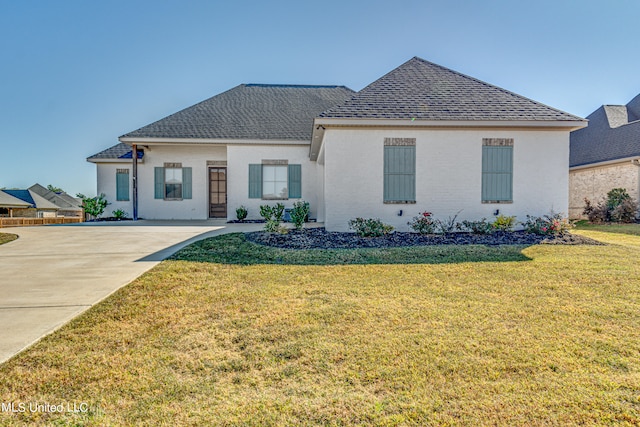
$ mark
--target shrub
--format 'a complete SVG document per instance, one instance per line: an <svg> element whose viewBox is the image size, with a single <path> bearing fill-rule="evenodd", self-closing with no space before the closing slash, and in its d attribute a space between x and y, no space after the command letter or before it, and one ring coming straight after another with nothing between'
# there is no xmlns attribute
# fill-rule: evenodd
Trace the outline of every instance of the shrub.
<svg viewBox="0 0 640 427"><path fill-rule="evenodd" d="M356 218L349 221L349 228L353 230L362 237L379 237L388 234L393 231L393 226L383 223L380 219L364 218Z"/></svg>
<svg viewBox="0 0 640 427"><path fill-rule="evenodd" d="M612 211L626 200L632 199L626 190L627 189L621 188L614 188L607 193L607 205L608 209Z"/></svg>
<svg viewBox="0 0 640 427"><path fill-rule="evenodd" d="M567 233L574 226L568 219L560 214L552 213L549 214L542 217L537 217L528 215L526 216L527 220L522 222L525 232L543 235L561 235Z"/></svg>
<svg viewBox="0 0 640 427"><path fill-rule="evenodd" d="M415 232L422 234L430 234L434 233L435 227L435 222L432 217L432 213L425 211L412 218L412 220L407 223Z"/></svg>
<svg viewBox="0 0 640 427"><path fill-rule="evenodd" d="M453 216L449 216L446 220L435 220L435 227L437 233L442 234L450 233L454 232L457 226L456 220L458 215L460 211Z"/></svg>
<svg viewBox="0 0 640 427"><path fill-rule="evenodd" d="M615 188L608 192L606 201L602 200L595 207L588 198L584 198L585 204L583 214L587 215L589 221L593 223L612 222L623 222L630 223L636 220L638 212L638 207L635 201L632 199L624 188Z"/></svg>
<svg viewBox="0 0 640 427"><path fill-rule="evenodd" d="M82 201L81 207L84 209L85 213L94 217L98 217L103 214L106 207L109 203L108 203L104 194L91 198L85 196L79 193L78 196Z"/></svg>
<svg viewBox="0 0 640 427"><path fill-rule="evenodd" d="M457 224L457 229L465 231L469 231L475 234L490 234L494 232L494 228L492 223L485 218L480 219L482 220L476 221L469 221L465 220Z"/></svg>
<svg viewBox="0 0 640 427"><path fill-rule="evenodd" d="M492 224L492 226L495 230L500 231L507 232L512 231L516 223L516 216L507 216L500 214L496 218Z"/></svg>
<svg viewBox="0 0 640 427"><path fill-rule="evenodd" d="M248 211L246 207L243 205L236 209L236 216L239 221L243 221L247 217L248 213Z"/></svg>
<svg viewBox="0 0 640 427"><path fill-rule="evenodd" d="M265 231L270 232L274 232L279 231L282 219L284 212L284 205L278 202L275 206L263 205L260 206L260 215L264 218L266 222L265 227Z"/></svg>
<svg viewBox="0 0 640 427"><path fill-rule="evenodd" d="M117 209L112 212L113 217L117 219L122 219L127 217L127 213L122 209Z"/></svg>
<svg viewBox="0 0 640 427"><path fill-rule="evenodd" d="M298 201L293 204L293 208L290 213L291 220L297 229L303 229L304 223L308 218L308 216L310 209L309 203L304 201Z"/></svg>
<svg viewBox="0 0 640 427"><path fill-rule="evenodd" d="M602 201L594 206L588 198L584 198L585 206L583 212L584 215L587 215L589 222L595 223L599 223L606 222L610 221L610 214L606 204Z"/></svg>

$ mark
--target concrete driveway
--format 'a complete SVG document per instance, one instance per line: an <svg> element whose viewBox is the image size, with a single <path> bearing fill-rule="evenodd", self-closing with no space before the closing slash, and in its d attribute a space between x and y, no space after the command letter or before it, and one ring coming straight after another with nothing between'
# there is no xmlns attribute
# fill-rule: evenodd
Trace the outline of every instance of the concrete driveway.
<svg viewBox="0 0 640 427"><path fill-rule="evenodd" d="M247 231L260 229L262 225L235 225L212 221L183 221L179 222L140 221L135 222L84 224L14 228L2 228L0 232L14 233L20 236L17 240L0 246L0 323L2 330L0 337L0 364L100 301L145 272L182 247L196 240L231 231Z"/></svg>

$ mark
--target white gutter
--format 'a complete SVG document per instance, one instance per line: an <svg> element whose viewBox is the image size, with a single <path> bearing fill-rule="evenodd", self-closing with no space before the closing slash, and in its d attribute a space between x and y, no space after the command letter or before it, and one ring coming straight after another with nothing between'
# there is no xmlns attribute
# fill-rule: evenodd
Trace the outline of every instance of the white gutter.
<svg viewBox="0 0 640 427"><path fill-rule="evenodd" d="M628 157L606 161L570 167L570 170L580 170L599 167L617 164L631 162L631 164L635 165L640 167L640 156L631 156L633 157Z"/></svg>
<svg viewBox="0 0 640 427"><path fill-rule="evenodd" d="M309 145L309 140L286 140L236 139L238 140L230 139L200 138L161 138L139 137L119 137L119 141L130 145L134 144L143 145L147 144L160 145L173 145L177 144L184 145L197 145L210 144L233 145Z"/></svg>

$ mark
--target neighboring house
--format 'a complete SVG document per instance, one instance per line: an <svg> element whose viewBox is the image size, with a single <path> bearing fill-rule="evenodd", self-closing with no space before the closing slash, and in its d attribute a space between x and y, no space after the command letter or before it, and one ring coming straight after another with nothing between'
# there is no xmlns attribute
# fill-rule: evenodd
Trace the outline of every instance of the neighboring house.
<svg viewBox="0 0 640 427"><path fill-rule="evenodd" d="M569 132L586 126L585 120L421 59L413 58L357 93L341 86L242 85L118 138L121 143L86 159L97 164L98 193L105 193L113 207L133 212L136 198L140 217L150 219L202 219L220 217L234 220L236 207L247 206L250 218L259 218L259 205L281 202L290 207L297 199L311 202L311 217L325 223L327 230L347 231L349 219L357 217L378 218L404 231L410 218L425 210L442 219L459 213L458 219L479 219L501 213L524 219L526 215L542 215L551 211L568 212L568 186ZM137 192L133 185L134 169L137 176ZM133 159L133 146L138 155Z"/></svg>
<svg viewBox="0 0 640 427"><path fill-rule="evenodd" d="M44 187L37 183L30 187L29 186L29 191L33 192L49 201L59 208L57 215L64 217L83 217L82 200L69 195L65 191L55 192Z"/></svg>
<svg viewBox="0 0 640 427"><path fill-rule="evenodd" d="M606 198L608 192L614 188L625 188L631 197L637 201L640 201L640 94L626 105L603 105L587 117L590 127L571 132L570 171L570 206L569 213L572 218L581 218L584 206L584 198L596 203Z"/></svg>
<svg viewBox="0 0 640 427"><path fill-rule="evenodd" d="M31 208L32 205L7 193L3 190L0 190L0 217L14 217L14 210L20 211L21 210Z"/></svg>
<svg viewBox="0 0 640 427"><path fill-rule="evenodd" d="M3 204L0 207L5 209L0 210L0 215L10 217L43 218L56 217L60 208L54 204L48 201L31 190L16 189L18 190L1 190L0 192L12 197L12 199L19 200L23 205L10 207ZM2 196L5 200L7 196Z"/></svg>

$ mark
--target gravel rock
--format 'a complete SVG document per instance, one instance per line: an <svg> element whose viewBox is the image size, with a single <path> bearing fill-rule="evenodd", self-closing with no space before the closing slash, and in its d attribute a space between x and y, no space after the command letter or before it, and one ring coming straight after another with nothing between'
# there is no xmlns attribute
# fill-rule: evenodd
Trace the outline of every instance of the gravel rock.
<svg viewBox="0 0 640 427"><path fill-rule="evenodd" d="M469 233L452 233L441 235L423 235L415 233L401 232L396 232L380 237L361 237L354 233L338 232L329 232L322 228L310 228L302 230L290 230L288 234L283 234L263 232L254 232L246 233L247 240L262 245L287 249L322 249L339 248L343 249L358 248L378 248L435 245L467 245L471 244L492 246L499 245L524 245L547 244L578 245L604 245L602 243L580 235L568 234L557 236L542 236L521 231L511 232L498 232L488 235L481 235Z"/></svg>

